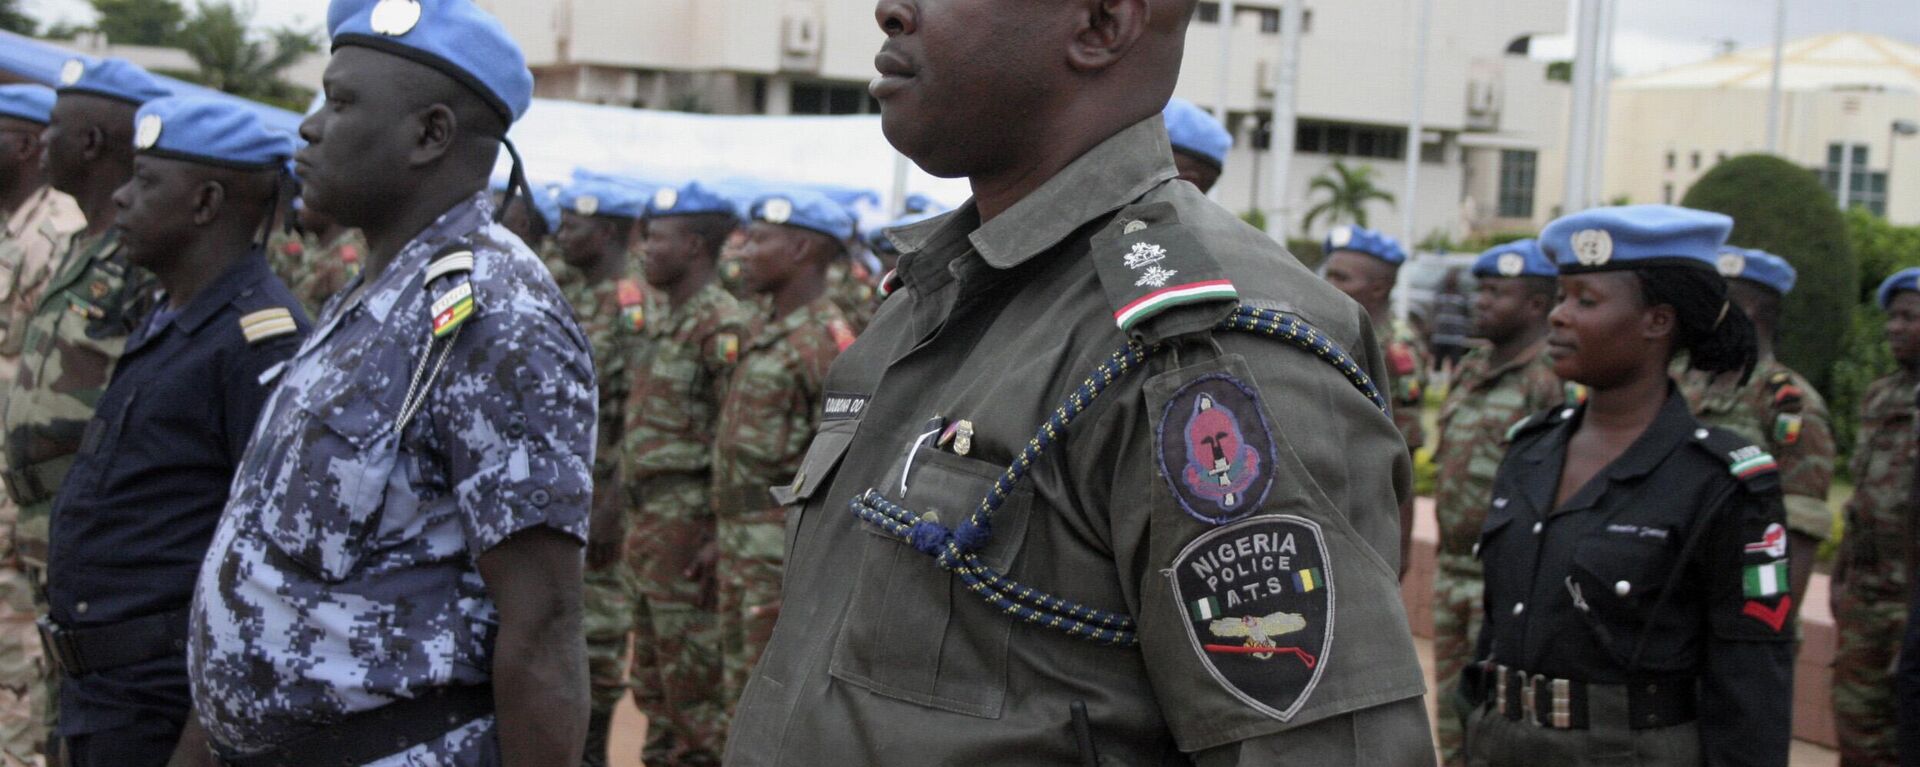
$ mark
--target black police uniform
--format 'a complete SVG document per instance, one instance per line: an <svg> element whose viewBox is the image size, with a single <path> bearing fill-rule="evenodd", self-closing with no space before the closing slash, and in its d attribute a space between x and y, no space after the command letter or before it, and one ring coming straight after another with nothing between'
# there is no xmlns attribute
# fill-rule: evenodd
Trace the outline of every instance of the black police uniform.
<svg viewBox="0 0 1920 767"><path fill-rule="evenodd" d="M1485 566L1485 625L1478 641L1472 694L1482 703L1469 720L1468 763L1478 765L1608 764L1739 765L1785 764L1791 735L1793 621L1787 583L1784 515L1777 473L1768 454L1732 433L1699 425L1675 387L1656 418L1634 444L1557 510L1553 506L1569 442L1584 414L1584 405L1538 413L1515 427L1477 550Z"/></svg>
<svg viewBox="0 0 1920 767"><path fill-rule="evenodd" d="M74 764L164 764L191 709L185 653L188 614L197 573L224 505L234 472L281 363L293 353L309 325L297 300L256 252L236 263L177 312L161 309L132 337L87 429L76 461L56 501L51 522L49 574L50 621L42 632L63 673L57 735L68 740Z"/></svg>

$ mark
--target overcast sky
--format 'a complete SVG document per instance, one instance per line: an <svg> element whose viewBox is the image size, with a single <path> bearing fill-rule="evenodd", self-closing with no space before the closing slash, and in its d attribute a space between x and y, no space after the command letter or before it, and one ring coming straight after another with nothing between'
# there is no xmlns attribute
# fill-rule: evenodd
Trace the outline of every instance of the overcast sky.
<svg viewBox="0 0 1920 767"><path fill-rule="evenodd" d="M1774 3L1769 0L1618 0L1616 64L1625 74L1636 74L1712 58L1728 40L1738 48L1771 45ZM1788 39L1834 32L1867 31L1920 45L1920 0L1788 0ZM257 22L265 25L298 24L318 31L325 17L326 0L251 0L257 10ZM23 0L26 10L40 19L61 18L77 22L90 20L93 14L85 0ZM1572 48L1570 39L1548 39L1537 44L1535 54L1555 58L1568 57ZM826 0L830 2L871 2L867 0ZM1442 10L1449 0L1434 0ZM1312 2L1338 2L1334 0L1308 0ZM1413 0L1405 0L1411 12Z"/></svg>

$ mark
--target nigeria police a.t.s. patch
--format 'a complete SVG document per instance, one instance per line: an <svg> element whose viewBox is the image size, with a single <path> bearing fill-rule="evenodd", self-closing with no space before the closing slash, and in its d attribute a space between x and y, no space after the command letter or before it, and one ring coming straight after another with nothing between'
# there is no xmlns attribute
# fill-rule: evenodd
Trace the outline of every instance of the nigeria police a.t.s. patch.
<svg viewBox="0 0 1920 767"><path fill-rule="evenodd" d="M1224 524L1249 515L1264 499L1273 482L1274 440L1257 393L1229 374L1220 373L1200 377L1180 387L1168 401L1155 430L1159 468L1179 506L1193 517L1210 524Z"/></svg>
<svg viewBox="0 0 1920 767"><path fill-rule="evenodd" d="M1194 649L1205 668L1229 692L1248 705L1283 722L1291 719L1310 697L1329 659L1335 613L1334 584L1323 533L1318 523L1293 515L1261 515L1205 532L1186 546L1173 561L1169 575L1173 593Z"/></svg>

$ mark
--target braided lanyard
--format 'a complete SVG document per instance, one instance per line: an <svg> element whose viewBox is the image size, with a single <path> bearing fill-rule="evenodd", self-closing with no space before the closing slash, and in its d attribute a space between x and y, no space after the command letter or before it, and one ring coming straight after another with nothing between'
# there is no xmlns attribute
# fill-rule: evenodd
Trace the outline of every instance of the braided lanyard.
<svg viewBox="0 0 1920 767"><path fill-rule="evenodd" d="M872 488L854 498L849 505L854 514L934 559L939 566L959 577L969 590L1003 613L1025 622L1059 630L1079 639L1110 646L1130 646L1138 643L1136 621L1126 613L1097 609L1023 585L986 564L978 553L991 541L991 518L1045 452L1063 437L1071 423L1117 380L1138 367L1165 345L1146 346L1135 340L1112 354L1055 410L967 518L951 529L889 501ZM1386 412L1387 404L1372 381L1347 352L1306 322L1285 313L1240 305L1215 327L1220 330L1240 331L1274 338L1306 351L1334 366L1375 406Z"/></svg>

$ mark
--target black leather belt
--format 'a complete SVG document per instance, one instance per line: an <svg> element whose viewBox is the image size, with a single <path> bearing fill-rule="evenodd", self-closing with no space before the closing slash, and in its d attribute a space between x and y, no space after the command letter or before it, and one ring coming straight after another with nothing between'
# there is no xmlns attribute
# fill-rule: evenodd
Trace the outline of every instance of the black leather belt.
<svg viewBox="0 0 1920 767"><path fill-rule="evenodd" d="M1581 730L1589 728L1588 709L1590 685L1581 681L1551 678L1500 665L1488 669L1494 685L1491 701L1499 713L1514 721L1525 721L1544 728ZM1696 720L1696 693L1691 679L1654 682L1638 682L1625 685L1630 726L1634 730L1652 729L1682 724Z"/></svg>
<svg viewBox="0 0 1920 767"><path fill-rule="evenodd" d="M222 767L358 767L434 740L494 711L493 688L489 685L435 688L414 698L395 701L383 707L352 714L261 753L242 757L216 756Z"/></svg>
<svg viewBox="0 0 1920 767"><path fill-rule="evenodd" d="M99 627L63 628L44 615L36 621L42 642L48 657L53 659L62 673L77 676L186 653L189 610L182 609Z"/></svg>

